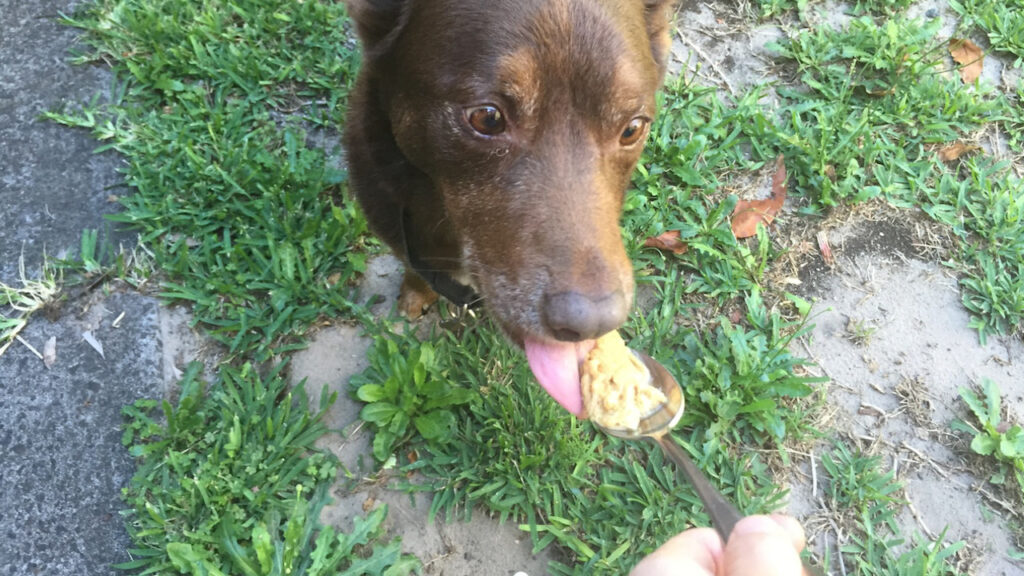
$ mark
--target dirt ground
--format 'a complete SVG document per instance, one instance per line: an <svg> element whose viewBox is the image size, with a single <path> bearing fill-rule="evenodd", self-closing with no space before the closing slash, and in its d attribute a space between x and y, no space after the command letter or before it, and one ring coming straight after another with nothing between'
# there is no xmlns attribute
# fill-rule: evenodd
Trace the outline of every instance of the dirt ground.
<svg viewBox="0 0 1024 576"><path fill-rule="evenodd" d="M827 410L819 426L853 442L868 454L881 454L884 469L893 471L906 488L901 497L907 501L899 520L908 541L915 533L934 539L947 527L946 541L967 540L969 547L962 567L977 575L1020 575L1022 567L1005 556L1013 541L1003 517L1020 512L988 490L967 443L949 424L955 419L969 417L957 389L972 387L986 377L999 384L1008 405L1020 406L1024 399L1024 347L1019 340L991 341L982 347L960 302L956 280L944 266L914 257L911 232L888 221L862 220L831 232L830 242L837 259L835 269L815 271L806 278L807 296L815 298L814 329L810 337L796 345L794 352L814 360L820 372L829 377ZM832 515L815 477L822 472L814 451L830 449L824 442L806 453L799 471L790 478L790 511L803 520L818 551L844 543L843 520Z"/></svg>
<svg viewBox="0 0 1024 576"><path fill-rule="evenodd" d="M1013 515L1020 524L1024 513L986 488L985 476L963 437L950 429L953 419L969 417L957 390L974 386L987 377L998 383L1015 421L1021 421L1019 406L1024 405L1024 347L1019 339L992 339L982 347L962 305L954 273L940 263L945 255L944 239L918 216L875 205L830 218L802 240L814 243L816 231L824 233L837 260L830 268L814 249L796 264L799 283L793 291L814 299L814 332L793 351L811 359L831 381L827 386L828 412L818 426L852 440L866 452L881 455L884 465L906 484L904 497L908 502L899 519L908 541L916 533L935 538L947 527L946 541L966 540L970 544L961 567L972 574L996 576L1024 573L1024 565L1007 557L1013 537L1004 519ZM780 40L786 32L773 25L750 27L740 15L746 8L743 3L686 3L678 18L679 35L673 52L682 69L733 94L753 85L780 80L780 71L773 67L766 44ZM814 452L829 448L826 443L808 451L799 469L789 478L791 493L789 511L803 520L818 553L843 543L848 534L840 519L831 517L815 478L822 471ZM944 1L925 0L908 9L911 16L943 18L940 37L952 36L957 20ZM986 57L983 81L1004 89L1016 86L1021 73L994 57ZM848 19L841 3L828 3L808 10L808 19L838 26Z"/></svg>

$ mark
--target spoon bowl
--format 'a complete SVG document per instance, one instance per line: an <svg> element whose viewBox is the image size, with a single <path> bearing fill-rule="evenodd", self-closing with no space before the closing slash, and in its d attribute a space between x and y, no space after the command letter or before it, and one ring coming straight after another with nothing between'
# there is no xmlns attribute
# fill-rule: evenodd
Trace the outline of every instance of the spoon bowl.
<svg viewBox="0 0 1024 576"><path fill-rule="evenodd" d="M646 354L635 350L630 351L642 361L650 375L650 385L659 390L665 395L666 401L653 411L644 415L639 424L637 429L624 429L599 426L606 433L623 439L632 440L664 434L671 430L677 424L684 412L684 401L680 385L664 366Z"/></svg>

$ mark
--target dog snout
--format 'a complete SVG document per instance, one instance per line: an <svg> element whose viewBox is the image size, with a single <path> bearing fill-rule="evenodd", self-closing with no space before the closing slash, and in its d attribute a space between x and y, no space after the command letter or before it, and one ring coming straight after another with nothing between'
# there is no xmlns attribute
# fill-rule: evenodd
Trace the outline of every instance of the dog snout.
<svg viewBox="0 0 1024 576"><path fill-rule="evenodd" d="M575 291L563 292L547 296L543 305L543 318L546 329L556 338L563 341L579 341L596 338L618 327L626 320L629 310L629 305L625 295L620 289L609 293L591 296Z"/></svg>

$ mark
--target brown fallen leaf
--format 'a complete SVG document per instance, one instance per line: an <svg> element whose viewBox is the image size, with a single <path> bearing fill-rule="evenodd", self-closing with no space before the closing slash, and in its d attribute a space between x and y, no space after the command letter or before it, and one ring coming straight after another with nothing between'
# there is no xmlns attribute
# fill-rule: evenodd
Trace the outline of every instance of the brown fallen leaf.
<svg viewBox="0 0 1024 576"><path fill-rule="evenodd" d="M819 250L825 263L831 268L835 265L835 259L829 244L826 231L819 231L816 236L818 244Z"/></svg>
<svg viewBox="0 0 1024 576"><path fill-rule="evenodd" d="M977 145L968 145L961 141L958 141L946 146L938 151L938 154L941 161L946 162L952 162L967 154L981 150L981 147Z"/></svg>
<svg viewBox="0 0 1024 576"><path fill-rule="evenodd" d="M959 71L962 79L965 84L971 84L975 82L982 73L983 67L984 54L981 48L968 39L963 39L951 38L949 42L949 52L955 62L960 65Z"/></svg>
<svg viewBox="0 0 1024 576"><path fill-rule="evenodd" d="M745 238L755 235L759 222L769 226L785 202L787 191L787 174L783 157L780 153L776 161L770 197L762 200L741 200L736 204L732 217L732 229L736 238Z"/></svg>
<svg viewBox="0 0 1024 576"><path fill-rule="evenodd" d="M671 252L675 254L683 254L687 251L688 247L680 238L680 232L677 230L669 230L657 236L647 238L644 242L644 247L648 247Z"/></svg>

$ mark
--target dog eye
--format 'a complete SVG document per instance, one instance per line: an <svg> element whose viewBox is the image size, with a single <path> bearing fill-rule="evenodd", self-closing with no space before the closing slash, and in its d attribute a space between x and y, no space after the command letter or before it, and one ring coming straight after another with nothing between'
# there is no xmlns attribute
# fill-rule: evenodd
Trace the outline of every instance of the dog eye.
<svg viewBox="0 0 1024 576"><path fill-rule="evenodd" d="M471 127L481 135L492 136L499 134L505 131L506 123L504 115L497 107L486 105L467 110L467 119Z"/></svg>
<svg viewBox="0 0 1024 576"><path fill-rule="evenodd" d="M619 144L625 147L633 145L640 141L645 134L649 122L646 118L640 117L634 117L628 124L620 136Z"/></svg>

